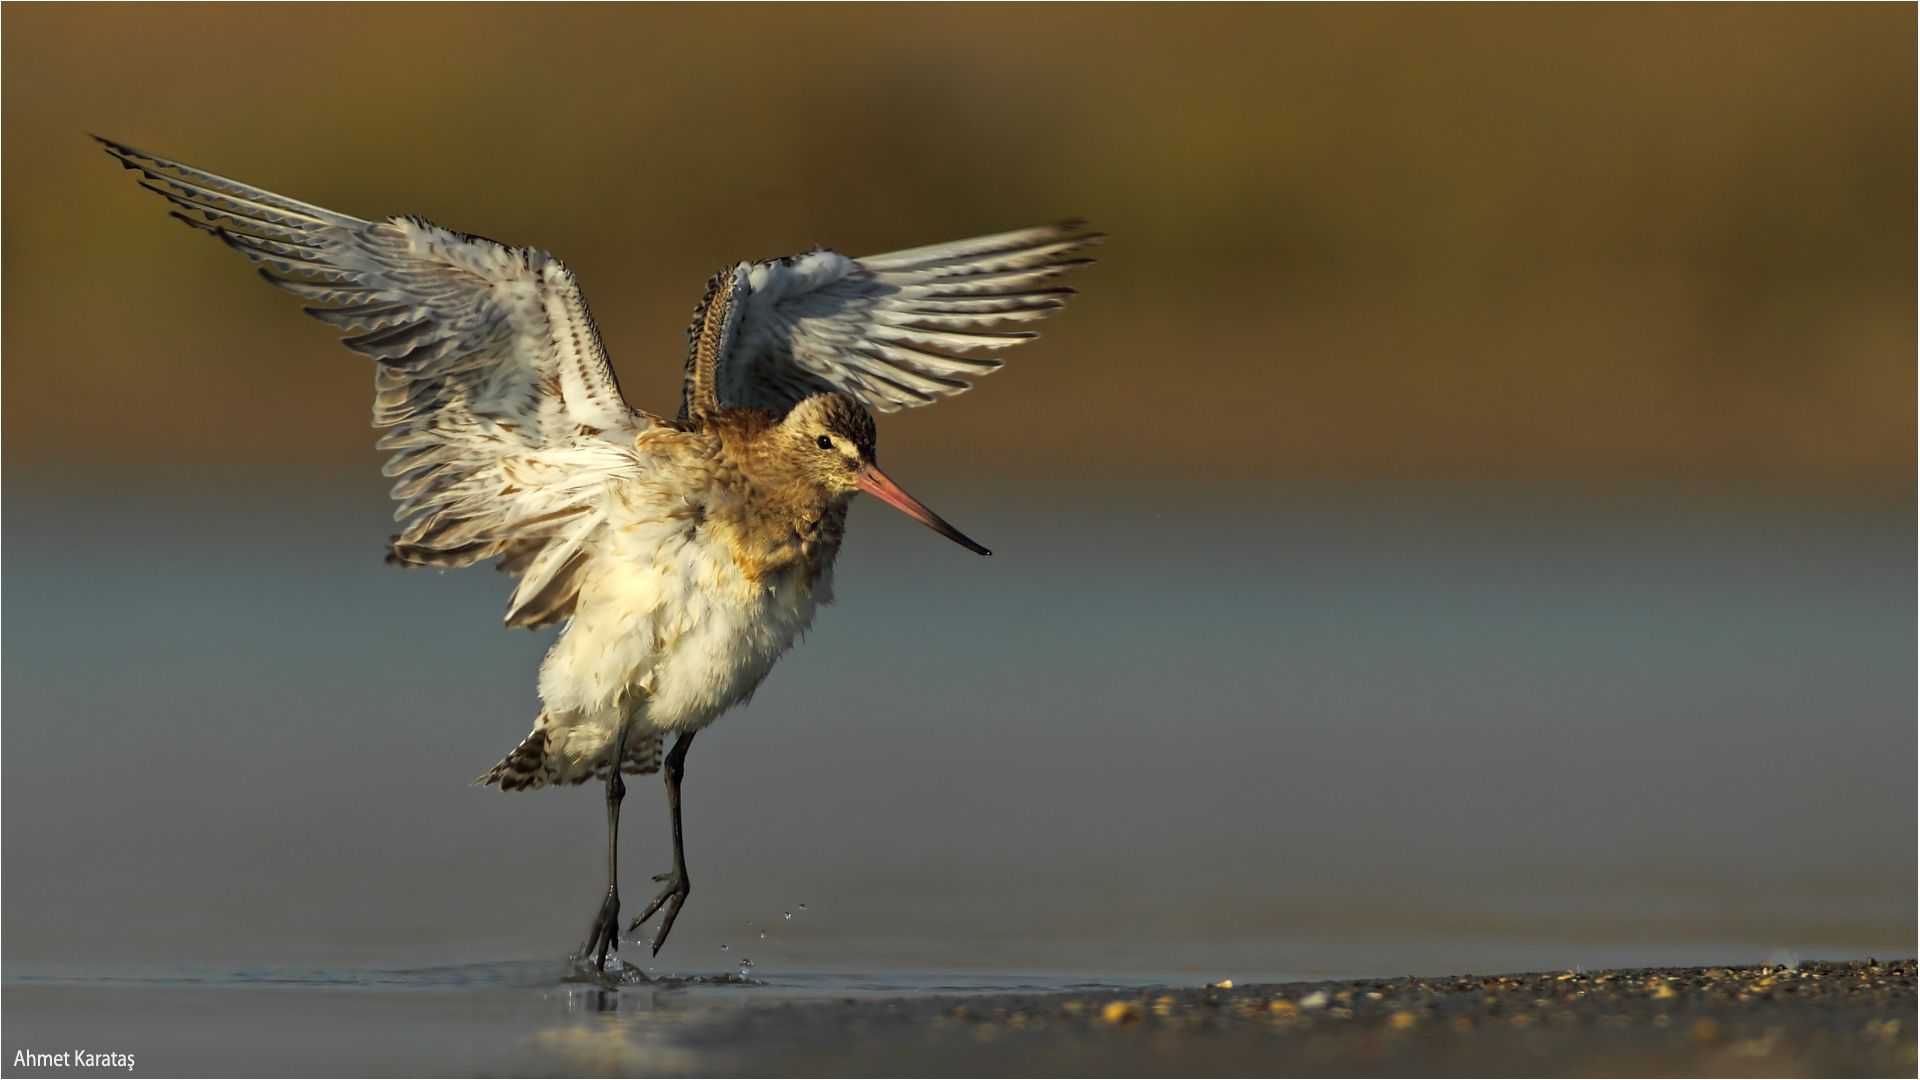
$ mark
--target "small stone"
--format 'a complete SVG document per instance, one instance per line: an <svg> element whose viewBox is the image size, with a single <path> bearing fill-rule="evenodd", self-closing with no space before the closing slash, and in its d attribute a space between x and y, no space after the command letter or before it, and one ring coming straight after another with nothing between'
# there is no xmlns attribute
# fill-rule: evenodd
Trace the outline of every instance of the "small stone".
<svg viewBox="0 0 1920 1080"><path fill-rule="evenodd" d="M1142 1019L1143 1011L1137 1002L1113 1001L1103 1008L1102 1017L1106 1022L1118 1026L1134 1023Z"/></svg>
<svg viewBox="0 0 1920 1080"><path fill-rule="evenodd" d="M1411 1013L1402 1011L1393 1013L1389 1019L1389 1026L1397 1030L1405 1030L1414 1027L1417 1021Z"/></svg>

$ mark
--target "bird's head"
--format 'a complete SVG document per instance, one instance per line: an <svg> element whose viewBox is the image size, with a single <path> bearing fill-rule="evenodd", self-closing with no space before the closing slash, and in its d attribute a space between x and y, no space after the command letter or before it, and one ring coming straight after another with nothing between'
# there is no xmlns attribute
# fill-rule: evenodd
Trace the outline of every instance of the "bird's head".
<svg viewBox="0 0 1920 1080"><path fill-rule="evenodd" d="M807 481L829 495L845 497L864 491L898 508L948 538L980 554L990 554L989 550L969 539L888 479L876 465L876 431L871 415L856 400L844 394L828 393L808 397L793 407L779 425L777 437L790 461L796 462Z"/></svg>
<svg viewBox="0 0 1920 1080"><path fill-rule="evenodd" d="M876 433L871 415L856 400L843 394L829 393L808 397L793 407L780 425L778 438L787 460L795 462L808 481L829 494L849 495L859 489L859 471L875 461Z"/></svg>

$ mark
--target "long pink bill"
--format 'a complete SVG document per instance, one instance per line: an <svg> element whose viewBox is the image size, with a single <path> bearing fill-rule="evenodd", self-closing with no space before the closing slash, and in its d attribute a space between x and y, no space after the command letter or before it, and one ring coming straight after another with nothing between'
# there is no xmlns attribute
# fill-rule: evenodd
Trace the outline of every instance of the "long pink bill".
<svg viewBox="0 0 1920 1080"><path fill-rule="evenodd" d="M981 555L991 555L991 551L967 537L904 491L871 463L860 467L857 474L859 491L871 494L906 513L951 540Z"/></svg>

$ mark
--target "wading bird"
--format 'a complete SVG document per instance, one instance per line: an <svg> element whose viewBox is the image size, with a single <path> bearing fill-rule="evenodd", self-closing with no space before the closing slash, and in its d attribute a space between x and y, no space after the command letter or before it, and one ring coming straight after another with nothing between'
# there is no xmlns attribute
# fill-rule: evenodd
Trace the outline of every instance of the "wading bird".
<svg viewBox="0 0 1920 1080"><path fill-rule="evenodd" d="M541 710L528 737L474 783L512 790L604 780L608 815L608 889L579 957L602 971L619 943L618 826L625 774L661 772L663 736L676 736L663 761L675 854L663 886L629 933L660 912L656 955L691 890L682 845L680 791L686 754L695 733L747 698L830 598L849 498L866 491L977 553L990 554L890 481L877 467L871 409L889 413L963 391L1000 362L960 353L1011 346L1037 335L993 328L1052 316L1072 293L1052 280L1091 260L1070 257L1103 238L1074 221L856 259L824 249L720 270L694 313L680 412L671 419L633 410L623 399L582 293L569 269L551 255L441 228L414 216L366 222L100 139L109 153L175 206L174 216L244 253L273 285L313 302L306 313L351 333L343 344L376 360L374 419L399 507L388 562L403 567L463 567L490 557L518 580L504 620L509 628L564 624L539 671Z"/></svg>

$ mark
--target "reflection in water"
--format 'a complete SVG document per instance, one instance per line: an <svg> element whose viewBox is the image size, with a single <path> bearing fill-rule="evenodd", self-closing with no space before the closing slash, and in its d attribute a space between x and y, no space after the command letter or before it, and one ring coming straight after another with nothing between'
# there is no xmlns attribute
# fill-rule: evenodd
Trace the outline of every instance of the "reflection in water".
<svg viewBox="0 0 1920 1080"><path fill-rule="evenodd" d="M635 1022L632 1018L609 1015L539 1032L534 1039L538 1047L559 1057L569 1073L575 1075L670 1075L694 1071L698 1060L694 1053L670 1044L669 1033L653 1025Z"/></svg>

